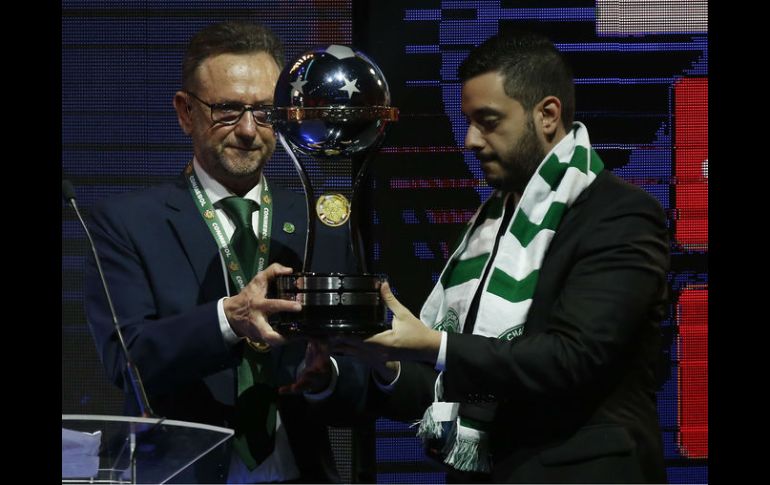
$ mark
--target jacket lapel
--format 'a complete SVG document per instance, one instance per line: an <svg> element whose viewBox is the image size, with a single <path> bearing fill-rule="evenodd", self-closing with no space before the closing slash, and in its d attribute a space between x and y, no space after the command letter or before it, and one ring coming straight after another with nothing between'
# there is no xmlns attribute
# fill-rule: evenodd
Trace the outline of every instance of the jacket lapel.
<svg viewBox="0 0 770 485"><path fill-rule="evenodd" d="M304 254L305 239L307 222L305 215L304 197L299 197L273 183L270 187L273 194L273 203L274 213L271 228L271 252L270 263L277 261L285 265L292 265L295 272L301 271L301 260Z"/></svg>
<svg viewBox="0 0 770 485"><path fill-rule="evenodd" d="M605 169L597 175L596 179L584 190L580 194L575 200L570 208L574 208L576 206L581 204L588 199L595 190L596 186L604 182L604 179L606 179L609 173L607 169Z"/></svg>
<svg viewBox="0 0 770 485"><path fill-rule="evenodd" d="M166 205L168 209L168 220L178 239L179 243L186 255L193 269L199 284L203 286L213 260L218 254L218 249L210 232L197 209L185 183L184 179L180 176L166 200Z"/></svg>

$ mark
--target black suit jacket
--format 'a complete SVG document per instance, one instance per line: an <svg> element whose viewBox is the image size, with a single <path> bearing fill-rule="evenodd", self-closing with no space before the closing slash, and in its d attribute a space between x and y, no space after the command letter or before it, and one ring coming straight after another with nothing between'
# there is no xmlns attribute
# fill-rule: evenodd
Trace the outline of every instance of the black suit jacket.
<svg viewBox="0 0 770 485"><path fill-rule="evenodd" d="M651 196L604 170L566 212L545 257L522 336L510 342L474 335L448 334L444 379L444 400L460 402L499 402L490 437L493 460L492 479L496 482L560 483L637 482L666 482L661 439L656 409L657 370L662 360L659 323L664 315L667 293L668 235L662 208ZM420 418L431 401L436 371L426 365L406 363L393 394L385 398L383 410L392 417L403 420Z"/></svg>
<svg viewBox="0 0 770 485"><path fill-rule="evenodd" d="M242 355L242 344L232 347L225 345L219 326L216 308L217 300L226 295L225 278L216 243L195 206L184 180L181 176L176 182L108 200L93 210L91 228L129 351L141 373L154 411L167 418L230 427L236 391L236 369ZM333 396L322 404L310 406L302 396L283 396L279 398L279 407L302 478L311 482L339 481L323 420L339 421L356 413L361 400L354 397L363 391L367 379L363 367L339 358L341 377ZM274 202L270 262L279 262L300 272L305 239L306 209L304 197L271 184ZM88 321L108 377L117 385L127 389L124 379L125 362L114 332L109 311L92 257L86 267L86 308ZM316 239L313 269L318 272L354 272L347 231L320 226ZM273 349L270 354L275 359L278 385L294 382L296 365L304 358L304 341ZM230 449L224 446L220 453L206 457L197 467L195 481L212 482L226 480ZM125 414L137 414L137 406L131 394L127 393ZM284 222L291 222L296 230L290 233L283 230Z"/></svg>

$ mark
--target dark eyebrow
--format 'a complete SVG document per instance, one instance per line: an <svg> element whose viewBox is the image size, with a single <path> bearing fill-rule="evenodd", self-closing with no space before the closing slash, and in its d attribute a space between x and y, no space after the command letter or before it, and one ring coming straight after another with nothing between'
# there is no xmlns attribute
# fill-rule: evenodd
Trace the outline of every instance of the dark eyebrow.
<svg viewBox="0 0 770 485"><path fill-rule="evenodd" d="M501 111L491 108L487 107L483 107L475 110L470 114L471 117L475 117L477 118L482 117L493 116L502 117L503 113Z"/></svg>
<svg viewBox="0 0 770 485"><path fill-rule="evenodd" d="M488 107L483 107L476 109L469 114L463 113L465 118L468 122L479 122L485 119L490 118L497 118L499 119L504 118L505 114L498 110Z"/></svg>

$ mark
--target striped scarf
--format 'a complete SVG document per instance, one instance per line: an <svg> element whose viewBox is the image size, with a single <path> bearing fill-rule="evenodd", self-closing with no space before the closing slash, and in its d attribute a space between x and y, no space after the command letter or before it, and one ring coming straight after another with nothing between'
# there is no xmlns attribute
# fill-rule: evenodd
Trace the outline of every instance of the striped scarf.
<svg viewBox="0 0 770 485"><path fill-rule="evenodd" d="M420 318L430 328L450 332L463 332L471 302L478 289L482 288L473 334L510 341L522 335L544 256L565 211L603 169L603 163L590 145L587 130L582 123L576 122L570 132L546 156L527 185L513 214L507 231L501 236L497 253L490 262L490 257L502 223L506 202L512 195L496 191L479 209L469 222L459 245L445 266L439 280L422 307ZM442 401L441 373L436 382L434 403L425 412L418 433L425 443L435 448L436 439L444 442L441 453L445 463L461 471L490 472L486 425L475 416L471 419L463 416L463 406ZM488 265L492 265L486 278L481 280Z"/></svg>

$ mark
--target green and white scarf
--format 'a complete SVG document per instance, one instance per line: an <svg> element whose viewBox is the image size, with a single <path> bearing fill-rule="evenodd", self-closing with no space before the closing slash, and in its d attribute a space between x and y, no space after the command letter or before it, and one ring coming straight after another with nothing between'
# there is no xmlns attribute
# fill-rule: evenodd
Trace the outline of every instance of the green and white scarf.
<svg viewBox="0 0 770 485"><path fill-rule="evenodd" d="M469 222L458 247L448 261L438 281L422 307L420 318L430 328L451 332L462 332L471 302L480 285L484 288L480 298L473 334L510 341L522 335L544 256L565 211L593 181L603 168L603 163L591 147L586 127L577 121L571 130L546 156L527 185L513 214L510 225L500 239L498 251L491 262L490 257L502 223L506 202L512 195L496 191L479 209ZM460 471L490 472L485 424L463 418L462 405L442 402L441 373L436 382L434 404L426 410L417 433L424 441L446 439L443 449L444 462ZM485 281L480 281L488 265L492 265Z"/></svg>

